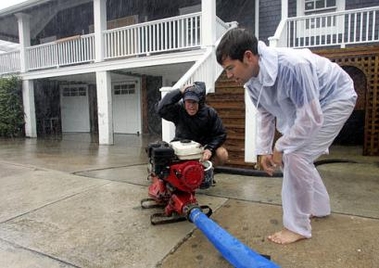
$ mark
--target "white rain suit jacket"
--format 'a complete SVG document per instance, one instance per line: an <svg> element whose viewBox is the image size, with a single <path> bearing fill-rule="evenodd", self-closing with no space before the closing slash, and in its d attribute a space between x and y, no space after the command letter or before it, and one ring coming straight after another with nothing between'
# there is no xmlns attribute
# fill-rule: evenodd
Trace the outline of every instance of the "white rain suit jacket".
<svg viewBox="0 0 379 268"><path fill-rule="evenodd" d="M282 193L283 221L284 227L305 237L311 237L310 216L325 216L330 214L330 207L329 196L320 176L313 163L316 158L326 152L350 115L354 108L357 96L354 89L353 81L346 72L336 64L305 49L297 50L286 48L269 48L262 42L258 42L259 64L259 74L248 81L245 86L254 104L257 108L257 138L256 155L272 154L275 126L282 135L276 142L274 146L277 151L283 152L283 180Z"/></svg>
<svg viewBox="0 0 379 268"><path fill-rule="evenodd" d="M272 154L272 146L275 130L274 119L277 118L277 129L283 136L275 143L276 150L288 153L298 150L311 139L323 124L323 115L322 108L334 101L356 99L353 82L347 73L341 70L339 66L325 58L319 56L306 49L297 50L276 48L269 48L259 40L258 51L260 57L259 64L260 69L258 77L253 77L245 85L253 102L258 110L257 124L258 128L256 155Z"/></svg>

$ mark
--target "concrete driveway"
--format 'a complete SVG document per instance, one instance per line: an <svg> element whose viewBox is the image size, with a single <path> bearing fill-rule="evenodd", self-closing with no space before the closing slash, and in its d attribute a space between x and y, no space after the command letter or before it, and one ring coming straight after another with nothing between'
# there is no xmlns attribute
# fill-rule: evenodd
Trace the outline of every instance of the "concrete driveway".
<svg viewBox="0 0 379 268"><path fill-rule="evenodd" d="M154 226L150 224L150 215L159 209L146 210L140 208L140 200L147 197L147 157L144 147L155 138L127 135L117 135L113 146L100 146L87 135L64 135L62 139L38 139L0 140L0 267L151 267L174 268L232 267L198 229L188 221L171 224ZM312 220L313 238L284 246L274 244L267 240L266 236L282 228L280 189L281 177L274 178L218 173L215 177L217 182L215 187L197 192L197 199L201 205L209 205L214 211L211 219L257 253L269 255L273 261L281 267L344 267L379 267L379 245L377 238L379 231L379 157L362 157L359 147L343 147L333 146L327 159L352 160L348 162L333 162L317 166L330 193L333 213L328 218Z"/></svg>

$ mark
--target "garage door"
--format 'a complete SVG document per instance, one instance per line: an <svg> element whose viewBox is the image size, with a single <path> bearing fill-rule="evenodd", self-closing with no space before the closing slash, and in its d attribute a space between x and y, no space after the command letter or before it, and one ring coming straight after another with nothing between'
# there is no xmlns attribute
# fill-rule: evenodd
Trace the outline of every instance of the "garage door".
<svg viewBox="0 0 379 268"><path fill-rule="evenodd" d="M135 134L141 133L141 122L140 99L140 91L135 82L126 82L122 83L113 84L113 111L114 133Z"/></svg>
<svg viewBox="0 0 379 268"><path fill-rule="evenodd" d="M62 132L90 132L89 106L88 97L88 85L66 85L61 87L61 112L62 128Z"/></svg>

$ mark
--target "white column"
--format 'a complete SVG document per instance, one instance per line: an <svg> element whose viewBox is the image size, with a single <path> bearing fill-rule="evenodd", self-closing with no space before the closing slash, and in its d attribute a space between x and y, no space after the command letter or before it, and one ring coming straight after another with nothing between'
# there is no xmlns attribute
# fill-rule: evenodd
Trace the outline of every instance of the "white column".
<svg viewBox="0 0 379 268"><path fill-rule="evenodd" d="M94 0L93 2L94 14L94 24L95 46L95 60L96 62L100 62L104 60L105 42L104 43L103 31L107 29L107 23L106 4L107 0Z"/></svg>
<svg viewBox="0 0 379 268"><path fill-rule="evenodd" d="M207 70L207 74L203 81L206 83L207 93L213 93L215 90L215 81L217 80L216 73L216 67L218 64L216 60L215 51L215 44L217 36L216 33L217 32L216 25L216 0L201 0L202 19L201 30L202 42L202 46L211 50L211 56L214 63L215 68L210 68Z"/></svg>
<svg viewBox="0 0 379 268"><path fill-rule="evenodd" d="M202 35L202 46L214 46L216 39L216 1L214 0L202 0L201 6L202 12L202 23L201 27L202 27L201 31Z"/></svg>
<svg viewBox="0 0 379 268"><path fill-rule="evenodd" d="M288 18L288 0L281 0L281 20Z"/></svg>
<svg viewBox="0 0 379 268"><path fill-rule="evenodd" d="M260 13L259 10L260 6L259 4L259 0L256 0L255 3L255 31L254 35L259 39L259 20L260 22L259 17Z"/></svg>
<svg viewBox="0 0 379 268"><path fill-rule="evenodd" d="M257 163L257 156L255 155L256 141L256 115L257 111L248 93L245 88L245 144L245 162Z"/></svg>
<svg viewBox="0 0 379 268"><path fill-rule="evenodd" d="M27 71L27 66L28 62L27 61L26 48L30 46L31 42L30 41L30 16L26 14L22 13L17 13L15 16L17 17L20 46L20 69L21 73L23 73Z"/></svg>
<svg viewBox="0 0 379 268"><path fill-rule="evenodd" d="M23 102L25 118L25 133L26 137L34 138L37 137L36 124L35 108L34 95L34 85L33 80L23 80L22 83L22 90Z"/></svg>
<svg viewBox="0 0 379 268"><path fill-rule="evenodd" d="M111 81L110 72L104 71L100 71L96 73L97 97L98 115L99 141L99 145L103 144L108 145L114 144L113 133L113 127L112 104L112 98Z"/></svg>
<svg viewBox="0 0 379 268"><path fill-rule="evenodd" d="M164 119L162 119L162 140L168 142L169 142L174 138L175 134L175 125L171 122ZM168 92L172 90L172 87L163 87L160 89L161 93L161 97L163 98Z"/></svg>

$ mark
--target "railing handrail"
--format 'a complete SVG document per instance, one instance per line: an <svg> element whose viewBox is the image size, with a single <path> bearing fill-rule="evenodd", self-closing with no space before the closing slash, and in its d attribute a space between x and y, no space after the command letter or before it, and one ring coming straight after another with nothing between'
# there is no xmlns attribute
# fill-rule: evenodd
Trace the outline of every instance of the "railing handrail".
<svg viewBox="0 0 379 268"><path fill-rule="evenodd" d="M213 50L211 48L207 48L206 53L193 65L191 67L172 87L172 89L182 88L182 87L193 83L195 81L191 81L194 79L191 79L199 68L208 58L212 54Z"/></svg>
<svg viewBox="0 0 379 268"><path fill-rule="evenodd" d="M20 71L20 51L18 50L14 50L3 53L0 54L0 76L2 75L6 75L18 72Z"/></svg>
<svg viewBox="0 0 379 268"><path fill-rule="evenodd" d="M214 51L214 47L208 47L206 51L202 57L171 87L165 87L160 91L169 91L173 89L181 88L184 86L191 84L196 81L200 81L200 79L197 79L197 72L199 72L199 69L207 63L205 62L212 60L212 58L215 58ZM210 85L210 83L214 83L223 70L222 67L217 64L215 72L212 78L210 78L214 81L204 81L207 86L207 92L215 90ZM229 26L228 30L233 29L231 28L237 27L237 23L233 22L225 25ZM216 48L221 40L223 35L222 34L215 43Z"/></svg>
<svg viewBox="0 0 379 268"><path fill-rule="evenodd" d="M128 29L130 29L147 26L154 25L165 22L176 21L176 20L194 17L201 17L201 12L197 12L188 14L161 19L143 22L130 25L116 28L112 29L108 29L103 31L103 34L114 32L121 31Z"/></svg>
<svg viewBox="0 0 379 268"><path fill-rule="evenodd" d="M346 45L379 42L379 27L377 21L379 14L379 6L372 7L360 8L334 12L330 12L319 14L315 14L295 17L285 18L281 20L275 32L274 36L268 38L271 46L282 46L298 48L303 47L314 47L337 46L345 47Z"/></svg>
<svg viewBox="0 0 379 268"><path fill-rule="evenodd" d="M60 43L70 42L72 40L64 40L71 37L67 37L67 38L58 39L53 41L41 44L30 46L26 47L26 50L30 50L35 48L39 48L47 46L49 46ZM77 35L77 39L81 39L88 38L94 36L94 33L90 33L90 34L81 35Z"/></svg>
<svg viewBox="0 0 379 268"><path fill-rule="evenodd" d="M188 14L157 20L140 23L109 30L103 31L105 47L104 59L112 59L122 57L140 55L150 55L154 53L160 53L174 50L200 48L202 44L201 26L202 22L202 12L197 12Z"/></svg>
<svg viewBox="0 0 379 268"><path fill-rule="evenodd" d="M379 10L379 6L375 6L371 7L361 8L356 9L352 9L340 11L328 12L316 14L306 15L294 17L290 17L285 20L289 21L293 21L307 19L324 17L329 16L336 16L350 14L363 12L370 11Z"/></svg>

